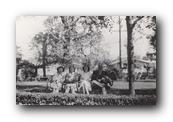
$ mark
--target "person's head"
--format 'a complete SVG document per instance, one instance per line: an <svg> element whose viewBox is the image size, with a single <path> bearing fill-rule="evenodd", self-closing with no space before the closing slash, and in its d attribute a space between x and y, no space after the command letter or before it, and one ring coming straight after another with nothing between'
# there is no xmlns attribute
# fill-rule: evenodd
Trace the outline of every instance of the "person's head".
<svg viewBox="0 0 173 122"><path fill-rule="evenodd" d="M61 73L64 72L64 68L65 67L61 66L57 68L57 73Z"/></svg>
<svg viewBox="0 0 173 122"><path fill-rule="evenodd" d="M72 65L69 67L69 71L70 73L75 72L75 68L74 65Z"/></svg>
<svg viewBox="0 0 173 122"><path fill-rule="evenodd" d="M83 68L84 73L85 72L89 72L90 70L90 69L89 65L84 65Z"/></svg>
<svg viewBox="0 0 173 122"><path fill-rule="evenodd" d="M107 70L107 65L106 64L102 64L102 70L105 71Z"/></svg>

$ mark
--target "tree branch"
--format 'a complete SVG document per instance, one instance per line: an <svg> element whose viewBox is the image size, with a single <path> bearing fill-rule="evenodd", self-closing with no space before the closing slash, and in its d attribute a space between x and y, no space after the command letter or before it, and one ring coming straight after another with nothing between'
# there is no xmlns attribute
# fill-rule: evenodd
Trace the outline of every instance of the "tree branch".
<svg viewBox="0 0 173 122"><path fill-rule="evenodd" d="M137 23L137 22L143 18L145 17L143 16L137 16L137 18L133 23L131 27L133 29Z"/></svg>
<svg viewBox="0 0 173 122"><path fill-rule="evenodd" d="M59 38L54 35L50 30L47 30L49 34L51 34L54 38L59 40Z"/></svg>

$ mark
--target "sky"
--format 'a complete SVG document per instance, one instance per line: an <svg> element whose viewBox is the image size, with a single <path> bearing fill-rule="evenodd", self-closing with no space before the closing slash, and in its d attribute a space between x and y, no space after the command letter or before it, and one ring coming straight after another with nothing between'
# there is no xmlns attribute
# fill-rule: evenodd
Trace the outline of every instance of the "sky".
<svg viewBox="0 0 173 122"><path fill-rule="evenodd" d="M47 16L21 16L16 19L16 45L21 48L20 49L22 54L22 58L30 61L34 61L34 55L35 51L30 48L32 38L35 34L45 30L46 29L43 23ZM113 28L113 31L111 32L107 30L102 30L104 39L101 43L103 49L109 52L110 56L110 59L114 59L118 58L119 54L119 39L118 24L116 21ZM138 40L134 43L134 49L135 55L144 56L145 56L146 52L151 49L150 48L149 42L147 39L143 38ZM121 34L122 44L121 51L122 49L122 57L126 57L127 52L126 48L127 42L127 37L126 26L125 21L122 21L122 30Z"/></svg>

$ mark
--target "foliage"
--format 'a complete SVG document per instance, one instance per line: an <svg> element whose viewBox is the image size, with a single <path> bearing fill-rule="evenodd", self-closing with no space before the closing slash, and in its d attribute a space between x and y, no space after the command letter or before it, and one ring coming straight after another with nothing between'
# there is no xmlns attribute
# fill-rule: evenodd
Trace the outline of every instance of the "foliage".
<svg viewBox="0 0 173 122"><path fill-rule="evenodd" d="M156 16L141 16L133 17L134 16L130 17L132 25L133 33L132 31L133 40L136 41L140 40L141 39L145 39L149 40L150 45L151 43L152 49L153 47L156 51Z"/></svg>
<svg viewBox="0 0 173 122"><path fill-rule="evenodd" d="M153 16L126 16L127 34L127 52L128 68L128 72L129 88L132 95L136 94L135 93L134 86L134 62L133 58L134 54L134 41L137 41L139 39L144 38L152 40L152 39L156 34L156 22ZM155 46L154 48L156 48Z"/></svg>
<svg viewBox="0 0 173 122"><path fill-rule="evenodd" d="M101 28L111 26L110 22L107 20L111 20L107 17L89 16L49 16L45 21L44 23L47 29L43 32L41 32L37 34L33 37L33 42L32 40L33 47L37 49L37 53L36 57L38 62L38 64L46 65L50 63L57 62L63 64L69 64L75 62L79 63L88 62L92 63L92 64L99 60L104 60L108 55L108 53L103 50L100 46L99 44L102 39L103 39L102 35Z"/></svg>
<svg viewBox="0 0 173 122"><path fill-rule="evenodd" d="M156 103L156 96L152 95L144 95L132 97L133 96L127 96L105 95L107 96L101 95L84 95L80 94L76 95L68 94L55 94L49 93L46 94L42 93L38 94L34 93L35 94L25 93L17 93L16 98L16 104L23 105L78 105L76 106L85 105L95 105L99 106L101 105L108 106L112 105L119 106L123 106L142 105L155 105Z"/></svg>
<svg viewBox="0 0 173 122"><path fill-rule="evenodd" d="M49 17L45 22L45 24L48 28L48 32L49 32L54 35L58 32L59 33L59 37L63 37L61 38L64 42L63 44L65 48L61 49L64 51L65 49L65 57L73 61L75 60L79 61L81 59L83 60L91 56L96 57L96 55L103 54L101 50L98 46L99 46L99 43L102 39L102 34L100 28L104 26L102 20L100 20L104 18L102 18L91 16L62 16L58 17L54 16L53 17Z"/></svg>
<svg viewBox="0 0 173 122"><path fill-rule="evenodd" d="M157 42L156 44L157 40L157 34L156 21L156 16L153 16L152 19L152 23L147 27L150 28L154 31L154 34L148 37L150 39L150 43L156 51L157 46Z"/></svg>

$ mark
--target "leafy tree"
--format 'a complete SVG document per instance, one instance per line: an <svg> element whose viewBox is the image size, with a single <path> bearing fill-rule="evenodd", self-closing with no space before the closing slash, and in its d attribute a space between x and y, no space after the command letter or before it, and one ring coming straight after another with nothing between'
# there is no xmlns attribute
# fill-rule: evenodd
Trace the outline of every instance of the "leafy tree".
<svg viewBox="0 0 173 122"><path fill-rule="evenodd" d="M157 42L157 37L156 33L157 35L156 24L156 16L154 16L151 18L151 22L150 25L147 26L147 28L152 29L154 33L154 34L148 37L150 39L150 43L156 52L157 45L156 40Z"/></svg>
<svg viewBox="0 0 173 122"><path fill-rule="evenodd" d="M133 38L132 36L133 30L138 21L142 19L143 17L144 16L138 17L137 16L133 22L134 17L126 16L126 20L127 32L127 52L128 68L128 77L129 87L130 93L131 95L135 95L134 80L134 65L133 67L134 63L133 61L134 51Z"/></svg>
<svg viewBox="0 0 173 122"><path fill-rule="evenodd" d="M155 45L156 39L155 41L151 41L153 37L157 34L155 32L156 24L153 19L156 17L146 16L126 16L127 35L127 52L128 68L128 76L129 86L129 90L131 95L135 95L134 80L134 63L133 59L134 55L134 41L144 37L148 38L152 38L149 40L153 43L154 42L153 46ZM144 29L150 29L154 31L154 32L147 31ZM135 38L136 35L138 35L138 38Z"/></svg>
<svg viewBox="0 0 173 122"><path fill-rule="evenodd" d="M19 46L16 46L16 75L18 75L19 66L22 59L22 55L21 50Z"/></svg>
<svg viewBox="0 0 173 122"><path fill-rule="evenodd" d="M33 39L32 43L33 47L37 49L37 54L36 58L39 64L37 64L43 68L43 76L46 77L46 65L56 62L64 64L69 64L73 62L75 60L84 59L88 57L85 53L88 48L90 48L90 55L97 55L99 52L97 47L95 45L101 40L102 36L101 32L99 29L103 25L98 22L99 21L98 17L82 16L77 17L73 16L51 16L46 19L45 23L44 23L47 28L46 31L42 32L39 33L34 36ZM99 53L102 54L103 51Z"/></svg>
<svg viewBox="0 0 173 122"><path fill-rule="evenodd" d="M48 40L47 33L39 32L41 33L36 34L33 39L33 44L36 48L37 46L39 57L38 55L38 61L42 61L43 75L43 77L46 77L46 62L47 48L47 44ZM40 48L38 48L39 47L40 45Z"/></svg>
<svg viewBox="0 0 173 122"><path fill-rule="evenodd" d="M103 54L103 51L99 50L100 49L96 46L102 39L102 37L101 28L107 25L102 21L104 21L104 17L86 16L50 16L45 22L45 24L47 28L47 32L54 36L53 37L62 41L61 45L63 45L62 51L63 53L63 58L69 61L68 62L68 63L71 62L78 60L78 61L82 59L83 60L90 58L89 60L93 57L99 54ZM85 55L87 49L89 52L89 54Z"/></svg>

